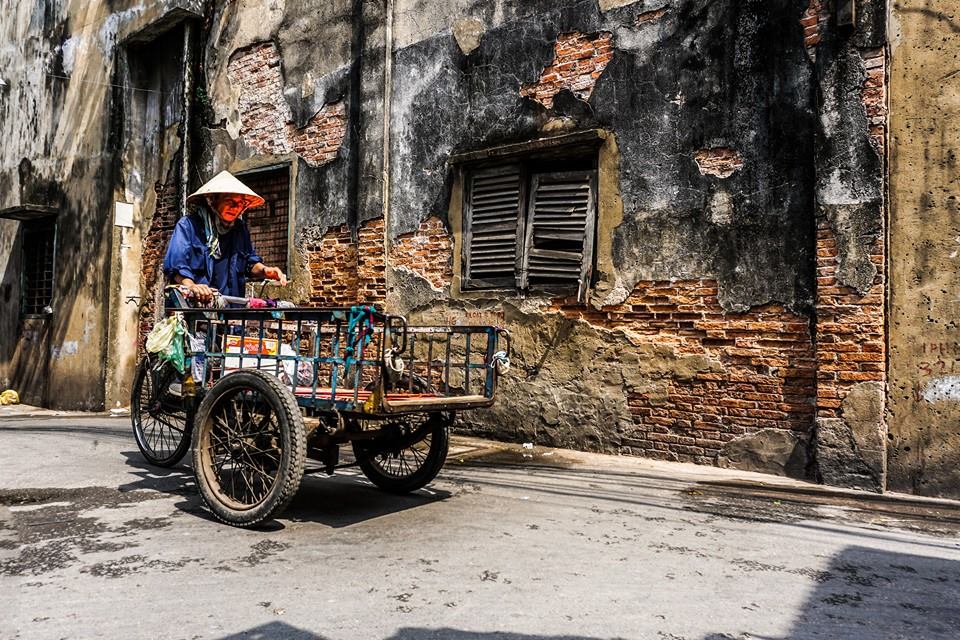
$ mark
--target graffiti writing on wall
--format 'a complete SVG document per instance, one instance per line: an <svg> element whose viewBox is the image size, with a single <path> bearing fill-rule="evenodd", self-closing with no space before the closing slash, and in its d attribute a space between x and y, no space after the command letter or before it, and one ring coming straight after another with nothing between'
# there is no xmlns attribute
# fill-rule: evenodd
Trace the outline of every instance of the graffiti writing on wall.
<svg viewBox="0 0 960 640"><path fill-rule="evenodd" d="M466 310L457 312L447 312L444 318L445 323L457 326L503 326L505 319L503 310Z"/></svg>

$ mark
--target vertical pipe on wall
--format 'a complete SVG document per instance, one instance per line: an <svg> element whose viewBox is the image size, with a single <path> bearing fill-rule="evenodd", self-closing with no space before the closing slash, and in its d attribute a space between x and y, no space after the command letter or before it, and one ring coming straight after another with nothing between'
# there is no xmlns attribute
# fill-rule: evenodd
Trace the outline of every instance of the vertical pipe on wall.
<svg viewBox="0 0 960 640"><path fill-rule="evenodd" d="M392 96L392 69L394 0L386 0L385 15L384 89L383 106L383 135L382 180L382 201L384 224L384 253L385 259L389 256L390 246L390 163Z"/></svg>
<svg viewBox="0 0 960 640"><path fill-rule="evenodd" d="M359 188L362 117L361 103L362 63L365 35L365 27L363 7L363 0L352 0L352 27L348 125L349 129L348 200L346 219L351 235L351 241L357 244L359 237L359 207L360 199Z"/></svg>
<svg viewBox="0 0 960 640"><path fill-rule="evenodd" d="M189 191L190 180L191 136L191 123L194 75L193 68L193 35L194 25L192 21L188 20L183 23L183 45L182 60L183 68L182 83L183 93L181 119L182 142L181 147L180 198L180 215L187 215L187 198Z"/></svg>

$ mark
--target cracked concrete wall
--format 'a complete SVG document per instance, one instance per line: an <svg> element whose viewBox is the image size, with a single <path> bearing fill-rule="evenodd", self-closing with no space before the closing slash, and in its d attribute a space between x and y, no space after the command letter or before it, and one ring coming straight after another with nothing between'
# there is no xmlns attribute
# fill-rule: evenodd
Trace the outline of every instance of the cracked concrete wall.
<svg viewBox="0 0 960 640"><path fill-rule="evenodd" d="M890 292L889 485L892 489L929 495L960 497L960 334L957 318L957 280L960 239L960 187L957 158L960 153L960 103L956 100L960 90L960 9L955 2L903 0L896 3L891 12L891 143Z"/></svg>

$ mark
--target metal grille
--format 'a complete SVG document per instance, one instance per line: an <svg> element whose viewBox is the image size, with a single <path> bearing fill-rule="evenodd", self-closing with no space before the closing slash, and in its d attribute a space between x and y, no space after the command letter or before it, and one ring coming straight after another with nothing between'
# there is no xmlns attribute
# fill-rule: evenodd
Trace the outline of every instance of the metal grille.
<svg viewBox="0 0 960 640"><path fill-rule="evenodd" d="M244 215L249 229L254 248L267 266L275 266L287 271L288 267L289 192L290 186L289 168L285 167L280 169L256 172L239 176L242 181L266 200L263 206L248 209Z"/></svg>
<svg viewBox="0 0 960 640"><path fill-rule="evenodd" d="M54 264L56 229L56 223L53 219L23 222L22 243L23 254L22 287L23 298L22 307L24 314L43 314L52 301L54 281Z"/></svg>

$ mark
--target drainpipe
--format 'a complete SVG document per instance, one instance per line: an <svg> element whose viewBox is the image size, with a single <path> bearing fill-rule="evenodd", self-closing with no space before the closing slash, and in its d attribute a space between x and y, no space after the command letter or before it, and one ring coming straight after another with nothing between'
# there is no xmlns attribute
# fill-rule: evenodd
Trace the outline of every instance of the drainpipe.
<svg viewBox="0 0 960 640"><path fill-rule="evenodd" d="M348 123L350 128L348 178L348 206L346 214L347 224L351 234L351 241L356 244L359 240L360 174L360 162L362 126L362 111L361 107L362 93L362 61L365 44L365 27L363 7L364 0L352 0L352 23L351 58Z"/></svg>
<svg viewBox="0 0 960 640"><path fill-rule="evenodd" d="M384 222L384 254L385 264L388 259L391 246L390 219L391 153L390 155L391 139L392 97L392 67L394 0L386 0L385 17L385 47L384 70L383 123L382 190L382 202Z"/></svg>
<svg viewBox="0 0 960 640"><path fill-rule="evenodd" d="M192 106L194 89L193 38L194 24L192 20L188 20L184 22L183 35L183 74L182 78L183 96L181 119L182 140L181 149L180 198L180 211L182 216L187 215L187 199L189 191L191 161L191 128Z"/></svg>

